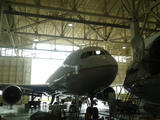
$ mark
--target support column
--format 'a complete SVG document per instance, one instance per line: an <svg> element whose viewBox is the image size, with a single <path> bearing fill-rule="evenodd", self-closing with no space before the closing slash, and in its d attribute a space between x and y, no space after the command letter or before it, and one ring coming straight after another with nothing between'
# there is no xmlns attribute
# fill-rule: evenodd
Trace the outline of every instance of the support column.
<svg viewBox="0 0 160 120"><path fill-rule="evenodd" d="M0 0L0 41L2 37L1 35L2 33L1 34L2 30L2 23L3 11L5 0Z"/></svg>
<svg viewBox="0 0 160 120"><path fill-rule="evenodd" d="M133 39L136 35L140 35L139 23L134 21L133 22L132 21L130 25L131 33L131 39Z"/></svg>
<svg viewBox="0 0 160 120"><path fill-rule="evenodd" d="M134 21L130 23L132 24L130 26L131 30L131 38L132 52L134 64L132 67L133 69L137 69L138 68L141 61L144 55L145 48L144 41L140 33L140 30L138 22Z"/></svg>
<svg viewBox="0 0 160 120"><path fill-rule="evenodd" d="M139 34L140 35L139 23L134 21L133 22L132 21L130 25L131 35L131 40L137 35ZM133 55L133 49L131 49L131 55Z"/></svg>

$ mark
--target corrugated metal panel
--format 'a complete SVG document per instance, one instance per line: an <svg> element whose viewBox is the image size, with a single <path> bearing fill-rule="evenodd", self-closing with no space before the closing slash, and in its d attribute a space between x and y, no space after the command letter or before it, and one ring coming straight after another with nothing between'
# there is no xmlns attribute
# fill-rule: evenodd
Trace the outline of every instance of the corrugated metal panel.
<svg viewBox="0 0 160 120"><path fill-rule="evenodd" d="M18 58L4 57L0 57L0 83L4 83L21 84L30 84L31 76L31 67L32 61L31 59L23 58ZM19 104L22 103L20 104L24 103L28 103L27 102L29 99L29 97L24 97L19 103Z"/></svg>

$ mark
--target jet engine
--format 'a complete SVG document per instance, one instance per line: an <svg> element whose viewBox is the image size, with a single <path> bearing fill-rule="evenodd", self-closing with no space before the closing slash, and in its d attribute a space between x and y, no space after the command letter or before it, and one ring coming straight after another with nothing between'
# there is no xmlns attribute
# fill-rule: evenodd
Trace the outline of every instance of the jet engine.
<svg viewBox="0 0 160 120"><path fill-rule="evenodd" d="M23 93L20 87L12 85L13 86L8 86L3 90L2 97L5 102L12 105L17 103L21 100Z"/></svg>
<svg viewBox="0 0 160 120"><path fill-rule="evenodd" d="M115 96L115 92L113 88L111 87L109 87L103 90L97 94L97 99L104 101L108 101L109 95L109 93L113 93Z"/></svg>

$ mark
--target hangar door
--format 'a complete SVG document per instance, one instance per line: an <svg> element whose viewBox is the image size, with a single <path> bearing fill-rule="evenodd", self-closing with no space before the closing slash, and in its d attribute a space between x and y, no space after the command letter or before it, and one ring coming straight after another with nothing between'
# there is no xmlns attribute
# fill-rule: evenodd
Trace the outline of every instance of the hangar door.
<svg viewBox="0 0 160 120"><path fill-rule="evenodd" d="M0 83L4 83L21 84L30 84L31 74L31 61L32 63L31 59L24 58L20 58L6 57L0 57ZM24 96L22 100L18 103L20 104L25 103L27 103L29 98L27 97L29 96ZM0 98L0 102L2 102L1 96Z"/></svg>

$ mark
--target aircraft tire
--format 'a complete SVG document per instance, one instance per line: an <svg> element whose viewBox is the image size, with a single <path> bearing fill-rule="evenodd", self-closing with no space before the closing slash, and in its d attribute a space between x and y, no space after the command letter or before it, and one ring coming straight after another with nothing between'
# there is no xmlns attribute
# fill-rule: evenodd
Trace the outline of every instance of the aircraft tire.
<svg viewBox="0 0 160 120"><path fill-rule="evenodd" d="M99 117L98 114L98 108L97 107L93 107L93 112L92 110L93 114L93 118L98 118Z"/></svg>
<svg viewBox="0 0 160 120"><path fill-rule="evenodd" d="M88 107L86 111L86 113L88 113L92 114L92 107Z"/></svg>

